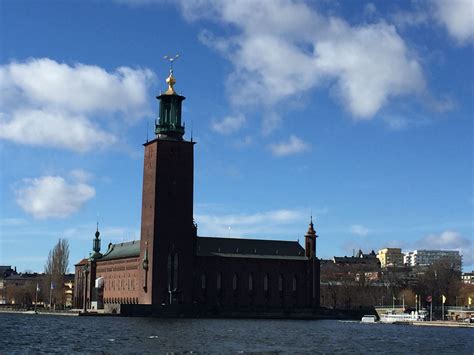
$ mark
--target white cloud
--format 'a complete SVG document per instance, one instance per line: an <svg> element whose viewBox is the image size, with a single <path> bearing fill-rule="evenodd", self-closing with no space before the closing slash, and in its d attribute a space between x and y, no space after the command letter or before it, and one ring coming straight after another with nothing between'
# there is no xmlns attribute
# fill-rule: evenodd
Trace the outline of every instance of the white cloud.
<svg viewBox="0 0 474 355"><path fill-rule="evenodd" d="M218 51L233 64L234 69L226 81L231 101L235 105L245 107L253 104L267 112L273 112L280 102L291 97L298 97L316 87L334 85L334 91L355 119L370 119L394 97L418 93L426 89L420 64L393 26L382 21L375 24L352 25L339 18L322 16L303 2L282 1L225 1L221 2L207 1L192 2L186 1L181 2L182 11L185 17L191 20L203 18L214 20L226 25L234 26L236 35L217 37L207 30L199 36L202 42ZM279 123L273 120L267 130L273 130Z"/></svg>
<svg viewBox="0 0 474 355"><path fill-rule="evenodd" d="M350 228L351 233L360 236L366 236L368 235L370 231L369 228L366 227L362 225L352 225Z"/></svg>
<svg viewBox="0 0 474 355"><path fill-rule="evenodd" d="M83 182L79 181L68 182L62 176L42 176L42 177L30 179L24 179L19 188L15 189L16 199L19 206L27 213L39 219L56 218L64 218L78 211L89 200L95 196L95 188Z"/></svg>
<svg viewBox="0 0 474 355"><path fill-rule="evenodd" d="M88 119L83 116L74 116L64 112L58 112L38 110L18 110L11 113L11 120L2 120L0 116L0 139L5 139L20 144L61 148L84 152L101 145L114 143L117 139L114 135L106 132L91 123Z"/></svg>
<svg viewBox="0 0 474 355"><path fill-rule="evenodd" d="M221 121L214 121L211 126L214 131L221 134L226 135L233 133L237 131L242 127L246 120L244 115L240 114L236 114L238 115L224 117Z"/></svg>
<svg viewBox="0 0 474 355"><path fill-rule="evenodd" d="M301 219L303 213L298 210L281 209L252 214L226 214L222 215L214 214L196 214L196 221L201 231L212 236L236 236L249 235L263 233L272 233L275 228L281 228L282 226L290 224Z"/></svg>
<svg viewBox="0 0 474 355"><path fill-rule="evenodd" d="M445 26L451 37L452 37L461 44L463 44L474 39L474 0L437 0L434 2L435 6L435 17L441 24Z"/></svg>
<svg viewBox="0 0 474 355"><path fill-rule="evenodd" d="M459 233L455 231L448 230L438 234L431 234L415 242L414 246L419 249L431 249L454 250L458 250L463 256L463 264L468 265L474 264L474 255L473 244L472 240L464 237Z"/></svg>
<svg viewBox="0 0 474 355"><path fill-rule="evenodd" d="M112 117L133 121L148 113L147 87L153 78L152 72L146 69L136 69L121 67L112 72L96 66L78 63L72 66L54 61L48 58L40 58L19 62L13 62L0 66L0 139L10 140L16 143L40 146L49 146L79 151L86 151L115 142L116 137L100 126L98 122L92 123L93 117Z"/></svg>
<svg viewBox="0 0 474 355"><path fill-rule="evenodd" d="M310 145L294 135L291 135L288 140L283 142L271 144L268 147L274 156L284 156L296 154L304 152L310 150Z"/></svg>
<svg viewBox="0 0 474 355"><path fill-rule="evenodd" d="M426 9L418 9L414 11L397 11L392 14L391 19L398 28L403 29L406 27L423 25L427 24L430 19L430 12Z"/></svg>
<svg viewBox="0 0 474 355"><path fill-rule="evenodd" d="M16 227L21 226L26 224L28 222L24 219L20 218L1 218L0 221L0 226L3 227Z"/></svg>

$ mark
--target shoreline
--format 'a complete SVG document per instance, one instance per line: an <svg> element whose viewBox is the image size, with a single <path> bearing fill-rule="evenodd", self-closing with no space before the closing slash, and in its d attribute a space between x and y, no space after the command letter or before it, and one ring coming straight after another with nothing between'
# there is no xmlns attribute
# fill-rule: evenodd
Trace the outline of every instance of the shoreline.
<svg viewBox="0 0 474 355"><path fill-rule="evenodd" d="M84 313L80 310L74 310L66 312L42 311L36 311L4 310L0 309L0 313L11 314L38 315L77 317L119 317L122 315L102 312L96 312L96 311ZM374 324L384 324L407 325L421 327L438 327L461 328L474 328L474 323L470 323L450 321L415 321L411 322L403 322L385 323L377 322ZM286 318L280 317L227 317L207 317L203 316L199 317L188 317L178 316L175 318L204 319L202 318L215 319L269 319L312 320L333 320L344 321L344 319L330 318L323 317L319 318L296 318L290 317ZM157 318L174 318L169 316L154 316ZM358 322L357 320L353 320L351 321ZM121 316L128 318L127 316Z"/></svg>

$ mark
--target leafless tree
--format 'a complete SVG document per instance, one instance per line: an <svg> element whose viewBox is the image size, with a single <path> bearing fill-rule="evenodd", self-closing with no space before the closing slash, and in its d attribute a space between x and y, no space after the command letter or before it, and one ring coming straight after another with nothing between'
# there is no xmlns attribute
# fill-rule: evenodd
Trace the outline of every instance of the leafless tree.
<svg viewBox="0 0 474 355"><path fill-rule="evenodd" d="M69 244L68 240L60 238L57 243L49 253L47 261L45 265L45 277L43 297L49 299L49 292L51 296L51 303L63 306L65 301L64 288L64 275L68 272L69 256ZM54 287L54 289L50 288Z"/></svg>

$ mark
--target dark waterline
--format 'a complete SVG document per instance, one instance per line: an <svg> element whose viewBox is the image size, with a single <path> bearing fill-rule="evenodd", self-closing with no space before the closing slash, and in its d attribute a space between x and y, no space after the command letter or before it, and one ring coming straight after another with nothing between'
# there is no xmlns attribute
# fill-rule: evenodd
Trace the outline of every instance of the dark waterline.
<svg viewBox="0 0 474 355"><path fill-rule="evenodd" d="M327 320L315 321L269 320L180 319L132 318L110 317L70 317L17 314L0 314L0 353L49 352L63 353L84 352L128 353L186 353L190 352L207 353L246 353L253 352L276 353L306 353L310 354L327 353L388 353L411 354L415 353L432 354L472 354L474 349L474 329L460 328L420 327L399 325L367 324Z"/></svg>

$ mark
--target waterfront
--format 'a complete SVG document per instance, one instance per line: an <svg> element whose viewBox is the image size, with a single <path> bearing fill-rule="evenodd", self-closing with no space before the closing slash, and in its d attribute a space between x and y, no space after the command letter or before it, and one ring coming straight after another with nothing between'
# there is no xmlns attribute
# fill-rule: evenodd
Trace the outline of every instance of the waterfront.
<svg viewBox="0 0 474 355"><path fill-rule="evenodd" d="M266 320L183 319L130 318L114 317L66 317L42 315L10 314L0 314L2 336L0 340L0 353L47 352L70 353L77 352L136 353L245 353L254 352L277 353L367 353L371 352L384 353L441 353L472 354L474 347L474 330L465 328L417 327L413 326L382 324L365 324L332 320L310 321Z"/></svg>

